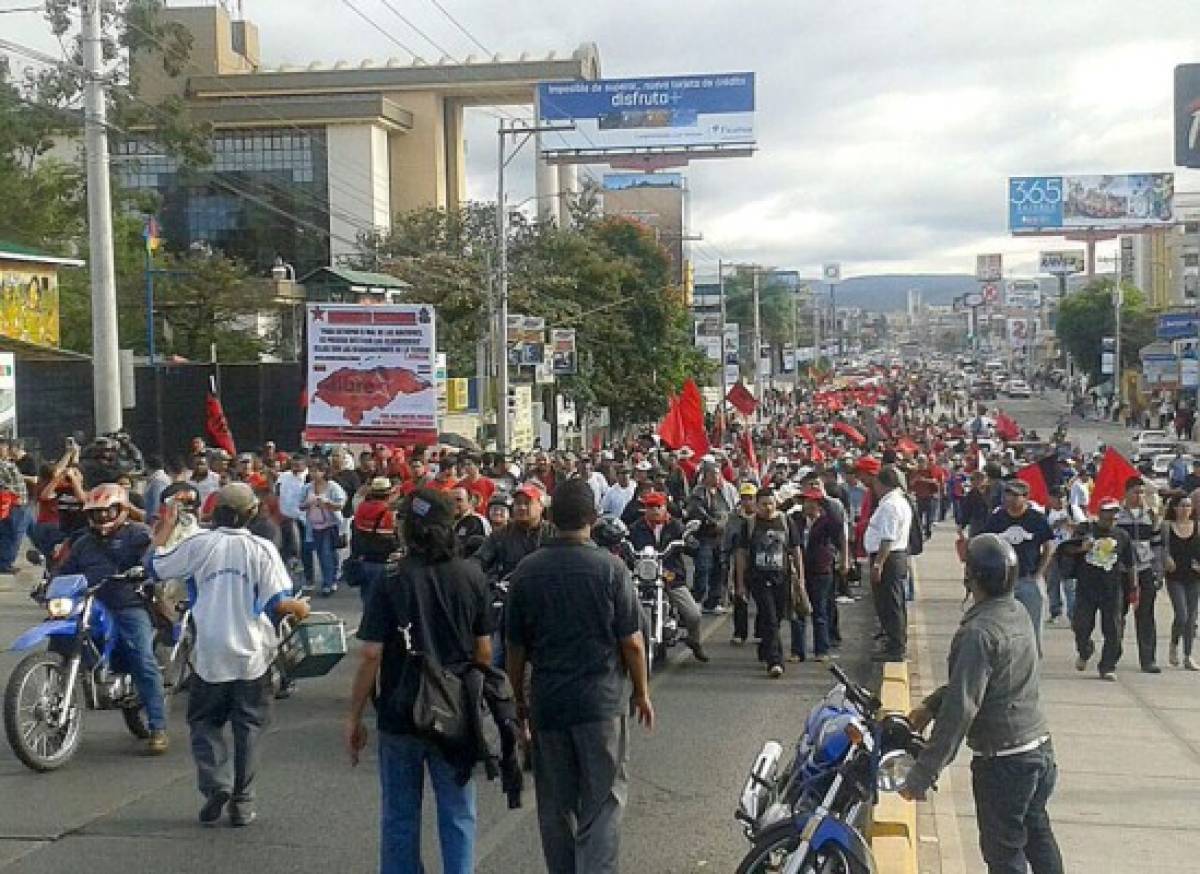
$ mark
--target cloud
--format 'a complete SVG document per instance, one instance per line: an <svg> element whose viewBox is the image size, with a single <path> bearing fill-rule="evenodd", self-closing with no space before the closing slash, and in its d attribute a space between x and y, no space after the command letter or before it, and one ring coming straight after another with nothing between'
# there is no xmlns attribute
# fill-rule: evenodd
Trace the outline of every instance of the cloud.
<svg viewBox="0 0 1200 874"><path fill-rule="evenodd" d="M610 0L591 4L530 0L456 0L443 4L489 49L509 56L573 51L580 42L597 42L605 76L748 70L757 72L759 152L752 158L696 162L688 169L692 230L705 236L693 253L703 262L722 257L813 270L824 260L842 260L848 272L972 271L975 251L1004 251L1011 265L1032 268L1038 248L1062 245L1062 240L1015 240L1006 233L1006 178L1011 175L1172 169L1172 67L1200 59L1189 35L1195 27L1194 0L1155 0L1150 12L1120 0L1007 0L1003 3L875 0L833 3L822 0L693 0L684 6L663 0ZM259 26L267 63L408 58L398 40L434 61L439 53L375 0L354 0L392 39L377 31L336 0L256 0L249 13ZM468 114L468 173L472 197L493 199L496 180L496 120L478 109ZM458 57L481 52L429 2L405 3L404 14ZM528 145L509 167L510 203L533 196L533 147ZM11 38L56 49L37 17L14 16ZM1197 188L1199 174L1183 172L1176 188Z"/></svg>

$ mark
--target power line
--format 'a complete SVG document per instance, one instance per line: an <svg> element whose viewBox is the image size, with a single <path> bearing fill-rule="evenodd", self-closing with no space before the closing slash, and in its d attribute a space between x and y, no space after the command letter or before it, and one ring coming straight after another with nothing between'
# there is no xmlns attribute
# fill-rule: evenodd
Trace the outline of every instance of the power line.
<svg viewBox="0 0 1200 874"><path fill-rule="evenodd" d="M383 5L411 29L423 38L428 43L443 55L454 59L454 54L436 41L417 26L388 0L379 0Z"/></svg>
<svg viewBox="0 0 1200 874"><path fill-rule="evenodd" d="M486 54L490 56L494 54L468 30L437 0L429 0L453 25Z"/></svg>
<svg viewBox="0 0 1200 874"><path fill-rule="evenodd" d="M343 4L349 8L357 15L365 21L374 29L405 51L416 61L424 60L417 53L402 42L396 37L377 23L369 16L357 7L349 0L342 0Z"/></svg>

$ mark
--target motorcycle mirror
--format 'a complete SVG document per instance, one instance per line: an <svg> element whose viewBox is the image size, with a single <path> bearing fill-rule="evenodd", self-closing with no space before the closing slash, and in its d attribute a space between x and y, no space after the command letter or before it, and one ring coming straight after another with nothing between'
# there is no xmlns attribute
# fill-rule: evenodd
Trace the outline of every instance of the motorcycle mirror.
<svg viewBox="0 0 1200 874"><path fill-rule="evenodd" d="M44 558L38 550L34 549L29 549L26 554L26 559L31 565L40 566L44 564Z"/></svg>

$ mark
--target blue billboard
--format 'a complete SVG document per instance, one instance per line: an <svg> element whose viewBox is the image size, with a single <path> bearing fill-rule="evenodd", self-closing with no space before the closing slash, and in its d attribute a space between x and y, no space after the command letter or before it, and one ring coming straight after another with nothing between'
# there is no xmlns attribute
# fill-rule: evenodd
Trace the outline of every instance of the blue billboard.
<svg viewBox="0 0 1200 874"><path fill-rule="evenodd" d="M619 174L604 174L601 187L606 191L618 191L641 188L683 188L683 175L678 173L623 173Z"/></svg>
<svg viewBox="0 0 1200 874"><path fill-rule="evenodd" d="M1200 336L1200 311L1192 312L1168 313L1159 315L1156 328L1156 335L1159 339L1168 340L1195 338Z"/></svg>
<svg viewBox="0 0 1200 874"><path fill-rule="evenodd" d="M1093 229L1116 230L1132 230L1173 224L1174 173L1141 173L1080 176L1011 177L1008 184L1009 226L1013 233L1049 232Z"/></svg>
<svg viewBox="0 0 1200 874"><path fill-rule="evenodd" d="M578 152L622 153L643 150L678 152L731 149L743 152L754 145L755 73L744 72L651 78L561 81L538 84L537 96L538 118L543 123L574 123L574 129L542 135L543 155L562 159Z"/></svg>

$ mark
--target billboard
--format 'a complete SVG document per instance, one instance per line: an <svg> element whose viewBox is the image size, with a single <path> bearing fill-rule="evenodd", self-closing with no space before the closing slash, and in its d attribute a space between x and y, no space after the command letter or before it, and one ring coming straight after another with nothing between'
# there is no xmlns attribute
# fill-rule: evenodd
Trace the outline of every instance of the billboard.
<svg viewBox="0 0 1200 874"><path fill-rule="evenodd" d="M508 358L510 366L535 366L543 364L545 357L545 318L520 315L508 314L506 331L508 348Z"/></svg>
<svg viewBox="0 0 1200 874"><path fill-rule="evenodd" d="M1030 308L1035 309L1041 306L1041 286L1037 280L1014 280L1005 284L1005 306L1012 308Z"/></svg>
<svg viewBox="0 0 1200 874"><path fill-rule="evenodd" d="M574 329L552 329L550 333L551 339L551 368L554 376L573 376L577 371L576 333Z"/></svg>
<svg viewBox="0 0 1200 874"><path fill-rule="evenodd" d="M308 334L307 412L304 439L310 442L382 443L392 445L434 444L438 436L438 397L436 368L434 308L424 305L309 304L307 308Z"/></svg>
<svg viewBox="0 0 1200 874"><path fill-rule="evenodd" d="M1086 253L1082 250L1044 251L1039 254L1039 272L1062 276L1082 273L1086 266Z"/></svg>
<svg viewBox="0 0 1200 874"><path fill-rule="evenodd" d="M1143 373L1145 381L1148 387L1173 389L1178 387L1180 382L1180 360L1173 352L1154 352L1142 354Z"/></svg>
<svg viewBox="0 0 1200 874"><path fill-rule="evenodd" d="M755 74L748 72L600 80L577 80L541 83L537 87L537 110L540 123L574 123L574 129L541 136L542 157L551 162L587 162L587 155L637 154L647 151L677 153L730 152L745 155L754 146Z"/></svg>
<svg viewBox="0 0 1200 874"><path fill-rule="evenodd" d="M1200 169L1200 64L1186 64L1175 67L1174 81L1175 165Z"/></svg>
<svg viewBox="0 0 1200 874"><path fill-rule="evenodd" d="M976 272L976 279L981 282L999 282L1002 278L1002 265L1003 255L998 254L983 254L977 255Z"/></svg>
<svg viewBox="0 0 1200 874"><path fill-rule="evenodd" d="M12 269L0 265L0 335L40 345L57 347L60 341L59 324L59 296L56 270L33 265L22 265Z"/></svg>
<svg viewBox="0 0 1200 874"><path fill-rule="evenodd" d="M618 173L604 175L602 181L602 189L606 192L645 188L668 188L683 189L683 175L679 173Z"/></svg>
<svg viewBox="0 0 1200 874"><path fill-rule="evenodd" d="M685 254L685 191L681 174L656 174L613 174L604 176L602 199L603 215L608 216L619 216L633 219L654 230L657 240L668 252L671 262L671 282L683 286Z"/></svg>
<svg viewBox="0 0 1200 874"><path fill-rule="evenodd" d="M1130 230L1173 224L1174 173L1144 173L1139 174L1071 176L1015 177L1009 178L1009 226L1013 233L1032 233L1091 229Z"/></svg>
<svg viewBox="0 0 1200 874"><path fill-rule="evenodd" d="M1156 327L1156 337L1163 340L1170 340L1194 338L1200 336L1200 311L1193 311L1189 312L1178 312L1162 314L1158 316Z"/></svg>
<svg viewBox="0 0 1200 874"><path fill-rule="evenodd" d="M1028 319L1018 318L1008 318L1007 323L1007 330L1010 346L1016 349L1022 348L1036 340L1036 323Z"/></svg>

